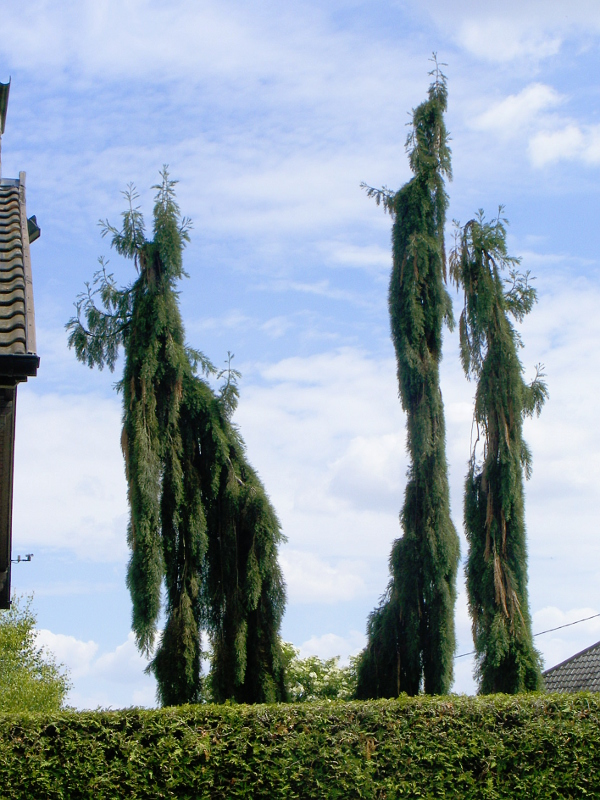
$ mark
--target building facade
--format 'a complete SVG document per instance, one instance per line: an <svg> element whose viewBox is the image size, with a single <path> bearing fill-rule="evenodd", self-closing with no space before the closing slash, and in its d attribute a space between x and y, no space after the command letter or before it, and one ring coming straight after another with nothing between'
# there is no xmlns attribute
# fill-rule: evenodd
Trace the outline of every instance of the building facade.
<svg viewBox="0 0 600 800"><path fill-rule="evenodd" d="M21 171L18 178L2 178L0 149L0 609L10 608L12 541L12 519L16 399L18 384L36 375L39 364L36 343L33 292L30 251L29 244L39 237L40 232L35 217L26 218L25 173ZM0 144L5 125L10 84L0 84Z"/></svg>

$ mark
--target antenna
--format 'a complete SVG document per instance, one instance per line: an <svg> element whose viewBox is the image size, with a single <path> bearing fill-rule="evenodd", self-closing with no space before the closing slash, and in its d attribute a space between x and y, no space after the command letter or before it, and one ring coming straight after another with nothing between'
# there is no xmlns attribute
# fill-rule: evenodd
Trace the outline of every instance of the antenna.
<svg viewBox="0 0 600 800"><path fill-rule="evenodd" d="M24 556L18 555L16 559L11 559L11 563L31 562L32 559L34 554L33 553L29 553Z"/></svg>

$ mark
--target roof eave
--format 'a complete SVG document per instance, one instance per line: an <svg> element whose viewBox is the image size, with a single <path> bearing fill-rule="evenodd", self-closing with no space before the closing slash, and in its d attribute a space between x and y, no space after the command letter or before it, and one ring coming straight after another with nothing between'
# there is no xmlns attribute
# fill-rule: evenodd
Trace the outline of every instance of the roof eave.
<svg viewBox="0 0 600 800"><path fill-rule="evenodd" d="M10 86L10 79L9 82L5 84L0 82L0 136L4 133Z"/></svg>
<svg viewBox="0 0 600 800"><path fill-rule="evenodd" d="M6 378L10 386L17 382L26 381L28 377L36 376L40 361L39 355L31 353L26 354L0 354L0 385L6 385Z"/></svg>

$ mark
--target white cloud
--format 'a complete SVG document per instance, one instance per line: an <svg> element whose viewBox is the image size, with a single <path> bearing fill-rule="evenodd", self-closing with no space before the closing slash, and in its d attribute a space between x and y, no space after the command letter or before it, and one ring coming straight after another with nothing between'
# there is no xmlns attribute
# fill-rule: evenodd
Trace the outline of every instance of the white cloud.
<svg viewBox="0 0 600 800"><path fill-rule="evenodd" d="M296 13L272 2L256 3L251 10L244 3L177 0L165 6L146 0L118 4L117 0L64 0L58 7L44 0L31 1L25 8L15 0L4 0L3 48L22 69L77 67L86 78L108 73L136 78L146 74L160 76L201 71L224 78L254 78L257 73L276 74L276 65L305 78L313 92L322 78L319 67L325 56L322 47L324 35L328 32L327 7L308 2L299 3ZM576 6L563 0L487 2L429 0L415 5L418 14L431 14L441 28L453 31L459 42L471 52L487 60L503 62L517 57L542 58L556 53L562 40L573 31L599 30L600 21L595 0L581 0ZM373 54L353 50L355 58L374 58ZM371 80L372 93L378 91L378 80ZM353 43L351 39L346 45L349 50Z"/></svg>
<svg viewBox="0 0 600 800"><path fill-rule="evenodd" d="M196 86L212 84L211 97L235 94L251 104L275 98L287 110L292 100L301 103L309 113L327 97L330 105L349 107L359 96L369 105L385 96L391 97L391 87L380 80L380 69L386 66L397 74L396 86L410 86L411 60L407 55L380 41L360 38L355 33L330 19L327 8L308 2L298 3L293 11L273 2L260 2L251 8L235 0L175 0L166 7L149 0L121 3L116 0L64 0L58 8L43 0L29 4L26 10L15 0L5 0L3 7L3 37L0 54L20 69L36 71L52 66L52 78L72 80L70 70L77 69L79 88L101 79L168 81L185 79L185 87L171 86L171 94L194 98ZM344 123L337 118L328 129L329 136L336 136ZM304 119L297 133L305 139L312 119ZM252 147L239 147L239 157L252 156ZM236 140L236 130L229 131L229 142Z"/></svg>
<svg viewBox="0 0 600 800"><path fill-rule="evenodd" d="M76 679L88 673L99 646L92 640L85 642L68 635L55 633L46 629L39 629L37 633L37 644L53 654L57 662L66 666L72 679Z"/></svg>
<svg viewBox="0 0 600 800"><path fill-rule="evenodd" d="M305 551L317 548L321 558L339 560L340 555L351 560L381 558L385 574L389 544L398 533L397 512L390 512L389 489L383 488L388 506L382 507L370 497L367 487L358 497L352 497L348 482L366 480L372 488L373 482L359 463L347 478L341 474L341 459L349 465L355 457L362 459L368 450L370 462L383 474L388 468L390 451L397 450L404 433L403 415L397 397L394 362L390 359L376 361L359 351L347 348L306 358L289 358L272 365L256 366L261 383L254 383L249 368L243 368L246 377L236 417L248 446L249 457L264 479L289 539L290 548ZM398 468L390 466L392 483L397 478ZM401 505L400 488L396 507Z"/></svg>
<svg viewBox="0 0 600 800"><path fill-rule="evenodd" d="M276 339L283 337L293 326L294 324L288 316L277 316L269 319L261 325L261 329L270 337Z"/></svg>
<svg viewBox="0 0 600 800"><path fill-rule="evenodd" d="M480 58L495 62L507 62L519 58L541 59L557 54L561 45L561 38L539 29L532 29L528 26L520 27L513 19L491 16L484 19L469 19L462 22L458 35L458 41L464 48Z"/></svg>
<svg viewBox="0 0 600 800"><path fill-rule="evenodd" d="M296 292L313 295L339 301L351 303L352 305L365 307L371 304L361 294L332 286L329 280L325 279L313 283L285 280L280 280L274 281L267 286L261 287L278 292Z"/></svg>
<svg viewBox="0 0 600 800"><path fill-rule="evenodd" d="M247 327L251 324L257 324L248 315L234 308L224 316L219 318L212 317L197 321L190 328L191 330L200 331L215 329L234 329L242 327Z"/></svg>
<svg viewBox="0 0 600 800"><path fill-rule="evenodd" d="M71 635L58 634L46 629L37 630L37 644L53 654L57 662L67 668L73 687L67 700L68 704L81 708L91 708L113 706L127 707L131 705L154 706L156 701L156 687L154 679L144 673L148 660L139 653L135 644L134 634L130 632L126 641L110 651L101 653L99 644L93 640L83 641Z"/></svg>
<svg viewBox="0 0 600 800"><path fill-rule="evenodd" d="M269 235L323 230L342 220L359 222L373 212L359 188L360 180L408 174L397 132L419 86L426 87L426 55L419 66L406 39L402 47L360 35L330 20L326 10L306 2L293 12L274 4L260 3L250 11L243 3L180 0L163 8L148 0L124 4L109 0L100 3L67 1L56 8L41 0L23 11L22 4L9 0L3 4L3 38L0 55L17 70L46 71L49 95L73 92L60 114L37 113L24 132L8 126L7 142L14 131L16 148L22 135L40 137L40 145L26 155L38 189L53 198L47 207L54 226L61 226L69 237L77 230L90 229L104 209L97 205L114 189L133 179L142 188L155 182L156 167L167 160L176 175L186 177L180 196L182 208L197 221L199 229L232 239L232 231L255 240ZM41 104L33 97L24 103L36 109ZM6 145L4 153L11 159L15 152ZM53 159L41 152L50 145Z"/></svg>
<svg viewBox="0 0 600 800"><path fill-rule="evenodd" d="M126 641L112 651L99 656L91 667L91 671L94 676L113 682L124 683L134 683L139 682L141 676L148 663L148 659L141 655L136 646L134 634L130 632Z"/></svg>
<svg viewBox="0 0 600 800"><path fill-rule="evenodd" d="M529 143L529 155L534 166L541 167L561 161L578 161L595 166L600 164L600 125L591 125L585 126L572 122L557 130L541 131L533 136Z"/></svg>
<svg viewBox="0 0 600 800"><path fill-rule="evenodd" d="M324 660L339 656L341 665L347 664L349 657L358 654L364 647L366 643L366 635L352 629L346 637L336 634L330 633L319 636L314 636L301 644L300 649L300 657L304 658L308 656L315 655Z"/></svg>
<svg viewBox="0 0 600 800"><path fill-rule="evenodd" d="M206 331L224 331L237 330L263 332L271 339L275 340L284 337L289 331L298 326L300 322L308 316L304 311L294 314L273 316L265 320L257 317L251 317L234 310L219 318L213 317L194 320L186 326L187 334L193 334L196 338Z"/></svg>
<svg viewBox="0 0 600 800"><path fill-rule="evenodd" d="M565 97L561 95L551 86L540 83L532 83L516 94L510 95L475 118L472 125L475 129L493 131L505 140L513 138L526 139L529 158L534 167L539 168L562 161L578 161L591 165L600 165L600 125L588 125L548 112L565 101Z"/></svg>
<svg viewBox="0 0 600 800"><path fill-rule="evenodd" d="M362 565L342 562L333 567L311 553L288 549L284 549L279 556L286 583L289 602L306 604L315 603L336 603L350 600L364 592L365 588L364 580L359 573Z"/></svg>
<svg viewBox="0 0 600 800"><path fill-rule="evenodd" d="M523 2L516 0L489 0L484 4L475 0L429 0L425 3L414 4L418 14L430 13L440 29L451 33L460 46L483 61L504 65L512 61L534 63L556 55L566 40L597 34L600 30L600 10L595 0L581 0L576 5L567 0L530 0Z"/></svg>
<svg viewBox="0 0 600 800"><path fill-rule="evenodd" d="M126 486L120 444L121 414L118 401L104 399L90 395L37 395L29 385L19 389L16 431L13 519L14 541L27 546L61 547L71 549L81 558L122 562L126 556L125 536L127 515Z"/></svg>
<svg viewBox="0 0 600 800"><path fill-rule="evenodd" d="M343 455L333 463L330 472L329 488L333 495L342 498L352 506L362 509L396 511L399 499L402 495L403 484L407 465L405 433L403 431L379 436L358 436L351 439Z"/></svg>
<svg viewBox="0 0 600 800"><path fill-rule="evenodd" d="M126 73L132 78L142 75L172 73L174 69L199 68L227 75L238 66L241 58L251 55L255 63L263 65L272 59L275 43L265 48L266 40L259 41L251 17L238 7L238 14L226 14L216 5L206 2L196 3L180 0L164 8L149 0L121 3L111 0L96 2L67 0L56 8L44 0L37 0L24 10L15 3L7 3L4 9L5 29L11 36L3 44L4 52L10 53L15 62L26 68L52 67L58 69L77 64L84 75L92 76L102 72L119 75Z"/></svg>
<svg viewBox="0 0 600 800"><path fill-rule="evenodd" d="M532 83L518 93L510 95L503 100L495 104L485 112L475 119L473 124L475 128L483 130L493 130L507 135L516 136L520 134L523 128L527 127L539 117L540 112L555 106L561 102L562 98L552 87L541 83Z"/></svg>
<svg viewBox="0 0 600 800"><path fill-rule="evenodd" d="M391 253L389 248L384 248L377 245L355 245L339 242L329 242L321 244L322 249L331 263L337 266L363 269L376 274L388 274L391 268Z"/></svg>

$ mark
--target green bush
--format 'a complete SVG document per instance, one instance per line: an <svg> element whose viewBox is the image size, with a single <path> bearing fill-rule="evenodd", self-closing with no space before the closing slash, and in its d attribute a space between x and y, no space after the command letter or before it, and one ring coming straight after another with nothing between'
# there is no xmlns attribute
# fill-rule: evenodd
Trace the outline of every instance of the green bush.
<svg viewBox="0 0 600 800"><path fill-rule="evenodd" d="M266 706L191 706L150 711L133 709L115 712L65 712L53 715L4 715L0 717L0 795L4 798L95 798L204 798L230 800L237 798L386 798L575 798L600 796L600 695L581 694L572 696L556 695L420 698L364 702L323 702Z"/></svg>
<svg viewBox="0 0 600 800"><path fill-rule="evenodd" d="M60 710L64 705L71 685L65 668L55 662L54 657L37 644L36 617L32 609L32 598L13 597L10 610L0 611L0 712L39 712L52 713Z"/></svg>

